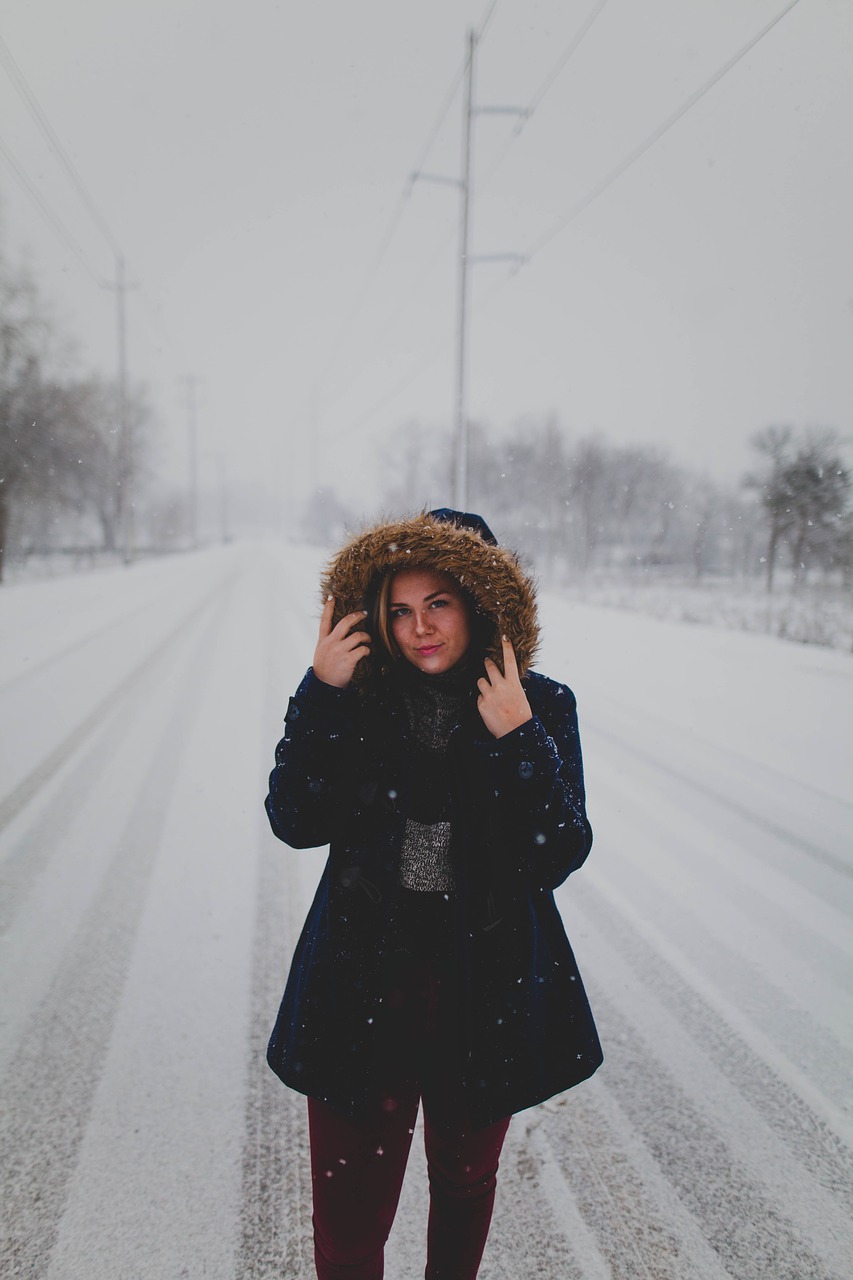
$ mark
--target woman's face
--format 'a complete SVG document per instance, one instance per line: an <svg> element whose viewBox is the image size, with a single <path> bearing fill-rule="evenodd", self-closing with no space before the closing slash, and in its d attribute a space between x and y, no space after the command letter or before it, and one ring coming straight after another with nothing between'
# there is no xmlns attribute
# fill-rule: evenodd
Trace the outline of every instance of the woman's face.
<svg viewBox="0 0 853 1280"><path fill-rule="evenodd" d="M391 631L403 657L420 670L428 674L439 674L450 669L464 656L471 642L471 623L467 601L461 590L449 576L426 570L411 569L395 573L391 586L389 605Z"/></svg>

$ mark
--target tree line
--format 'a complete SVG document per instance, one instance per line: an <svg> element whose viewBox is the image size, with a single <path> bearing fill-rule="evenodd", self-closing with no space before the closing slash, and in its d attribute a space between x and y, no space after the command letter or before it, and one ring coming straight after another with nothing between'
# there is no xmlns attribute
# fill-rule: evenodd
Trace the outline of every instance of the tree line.
<svg viewBox="0 0 853 1280"><path fill-rule="evenodd" d="M485 511L503 538L526 555L547 580L566 580L591 572L638 572L698 581L711 577L760 579L771 592L781 570L795 589L814 581L853 584L853 477L844 457L844 441L836 430L773 425L757 431L751 441L757 464L737 482L727 484L675 464L663 449L648 445L616 445L599 434L571 436L554 417L521 420L502 438L479 426L472 430L469 475L471 509ZM446 502L453 470L449 447L434 448L435 434L412 424L396 432L393 447L384 448L384 509L392 514ZM337 496L329 493L317 500L306 515L315 535L322 530L322 512L336 523L357 523Z"/></svg>
<svg viewBox="0 0 853 1280"><path fill-rule="evenodd" d="M65 543L74 532L81 544L109 551L118 550L131 492L138 492L150 469L152 411L145 388L137 384L125 393L124 418L130 433L123 437L118 383L95 373L81 374L73 351L55 326L31 276L13 268L0 253L0 580L9 549L46 549L56 544L59 527Z"/></svg>
<svg viewBox="0 0 853 1280"><path fill-rule="evenodd" d="M675 464L663 450L649 445L614 445L599 434L572 435L552 416L523 419L501 437L481 425L472 428L469 505L486 513L504 540L518 548L550 581L597 573L634 571L684 577L762 578L770 592L782 573L796 590L810 580L853 584L853 478L844 457L846 441L834 429L769 425L752 437L756 465L737 483L725 484ZM113 552L121 548L124 521L131 515L142 533L141 496L145 493L144 527L148 543L160 547L185 543L188 518L184 498L153 486L153 411L144 385L130 387L124 401L125 435L116 381L80 371L75 357L54 327L31 278L9 266L0 251L0 579L10 546L19 553L71 544ZM448 502L454 461L448 436L413 423L398 428L380 453L385 511L392 515ZM311 497L302 525L314 541L335 541L359 520L344 499L327 489Z"/></svg>

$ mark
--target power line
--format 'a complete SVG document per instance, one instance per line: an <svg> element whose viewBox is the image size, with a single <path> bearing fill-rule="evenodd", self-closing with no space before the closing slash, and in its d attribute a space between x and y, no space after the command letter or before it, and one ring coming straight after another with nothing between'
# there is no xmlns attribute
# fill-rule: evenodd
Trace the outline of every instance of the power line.
<svg viewBox="0 0 853 1280"><path fill-rule="evenodd" d="M371 419L373 415L392 402L399 393L404 390L450 346L453 337L449 335L444 337L437 343L391 388L356 419L348 422L329 437L329 443L334 442L348 432L357 430ZM474 308L475 314L486 306L493 296L501 290L506 282L502 280L492 287Z"/></svg>
<svg viewBox="0 0 853 1280"><path fill-rule="evenodd" d="M0 139L0 153L21 185L39 209L63 245L76 257L86 273L99 288L103 282L90 265L82 251L59 217L55 213L9 150Z"/></svg>
<svg viewBox="0 0 853 1280"><path fill-rule="evenodd" d="M353 327L390 246L410 200L414 181L412 174L422 167L442 127L459 87L465 67L461 65L443 101L437 117L421 150L419 160L407 179L391 218L381 239L378 250L362 282L353 305L330 348L330 352L321 371L320 378L336 362Z"/></svg>
<svg viewBox="0 0 853 1280"><path fill-rule="evenodd" d="M798 4L800 0L790 0L789 4L692 94L659 126L588 192L535 243L525 256L527 262L542 251L552 240L584 211L644 155L736 65Z"/></svg>
<svg viewBox="0 0 853 1280"><path fill-rule="evenodd" d="M431 365L442 352L450 346L452 339L450 334L441 339L378 400L374 403L353 422L348 422L329 437L330 443L340 438L347 432L357 429L369 421L373 416L393 400L400 392L404 390L427 368ZM505 278L492 286L473 309L475 314L483 310L491 300L507 284Z"/></svg>
<svg viewBox="0 0 853 1280"><path fill-rule="evenodd" d="M476 33L476 38L478 42L482 41L491 22L498 4L500 0L491 0L491 1L481 21Z"/></svg>
<svg viewBox="0 0 853 1280"><path fill-rule="evenodd" d="M520 135L526 124L576 52L609 0L599 0L535 91L513 131L495 156L478 184L478 190L482 190L502 162Z"/></svg>
<svg viewBox="0 0 853 1280"><path fill-rule="evenodd" d="M527 107L528 117L536 110L575 53L581 44L606 5L607 0L598 0L597 4L589 14L565 49L534 93Z"/></svg>
<svg viewBox="0 0 853 1280"><path fill-rule="evenodd" d="M115 255L121 256L121 248L67 153L5 41L0 36L0 59L43 133L51 149L62 165L87 210L101 231Z"/></svg>
<svg viewBox="0 0 853 1280"><path fill-rule="evenodd" d="M483 188L517 139L526 121L533 113L576 51L608 1L599 0L595 6L536 90L524 110L524 116L477 185L478 191ZM362 286L357 302L342 331L347 337L360 310L369 287L375 276L411 193L413 180L410 175L398 209L383 239L379 254ZM432 254L415 280L412 289L373 338L377 342L388 330L399 315L411 302L411 296L456 232L454 228L443 241L436 252ZM414 172L421 169L443 124L463 77L464 59L440 112ZM352 379L333 388L333 398L323 407L326 412L345 395L353 383ZM494 15L499 0L494 0L486 11L478 29L481 40ZM340 337L325 367L333 364L340 352L343 343Z"/></svg>
<svg viewBox="0 0 853 1280"><path fill-rule="evenodd" d="M362 309L364 302L386 256L410 200L416 174L422 169L443 126L461 84L465 71L465 60L463 59L441 104L433 125L409 174L395 208L382 236L377 250L359 289L354 303L331 345L329 354L322 368L320 378L336 362ZM494 16L499 0L490 0L478 27L479 39L483 37Z"/></svg>
<svg viewBox="0 0 853 1280"><path fill-rule="evenodd" d="M451 342L451 335L444 337L433 347L377 402L372 405L354 421L349 421L330 436L328 442L334 442L348 432L357 430L371 419L373 415L387 405L436 359Z"/></svg>
<svg viewBox="0 0 853 1280"><path fill-rule="evenodd" d="M793 9L800 0L790 0L786 7L706 81L674 112L617 166L589 192L544 236L538 241L524 258L525 264L545 248L550 241L635 163L679 120L697 103ZM332 441L339 438L347 431L358 429L389 403L423 371L452 340L449 335L422 358L377 402L352 423L348 423L331 437ZM497 283L474 309L475 314L481 311L520 269L520 265L516 265L505 279Z"/></svg>
<svg viewBox="0 0 853 1280"><path fill-rule="evenodd" d="M413 298L417 296L419 287L427 275L433 271L437 259L446 251L457 234L457 227L451 226L437 247L422 264L421 269L408 287L407 291L373 335L371 340L374 344L379 343L389 331L393 329L401 315L411 306ZM326 401L322 412L328 413L346 394L360 375L360 369L348 379L334 385L331 389L331 398Z"/></svg>

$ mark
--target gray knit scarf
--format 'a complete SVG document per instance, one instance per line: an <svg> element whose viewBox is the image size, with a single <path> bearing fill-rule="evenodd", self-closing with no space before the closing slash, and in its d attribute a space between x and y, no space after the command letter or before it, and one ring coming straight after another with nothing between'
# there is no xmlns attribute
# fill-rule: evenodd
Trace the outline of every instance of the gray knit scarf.
<svg viewBox="0 0 853 1280"><path fill-rule="evenodd" d="M451 854L450 785L447 745L450 732L460 721L471 704L475 687L474 662L466 659L450 671L436 676L426 675L403 661L396 671L396 680L408 717L411 745L405 762L404 811L406 818L400 862L400 883L408 890L453 893L455 883Z"/></svg>

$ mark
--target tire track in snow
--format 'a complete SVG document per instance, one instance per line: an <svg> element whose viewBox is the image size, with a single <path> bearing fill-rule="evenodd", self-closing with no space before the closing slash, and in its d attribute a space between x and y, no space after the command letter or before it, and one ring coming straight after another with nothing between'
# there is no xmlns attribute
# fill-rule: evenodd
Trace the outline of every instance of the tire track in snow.
<svg viewBox="0 0 853 1280"><path fill-rule="evenodd" d="M739 1091L815 1180L833 1195L848 1195L853 1201L853 1151L822 1115L823 1107L813 1108L769 1060L761 1055L691 982L683 967L664 957L637 929L630 917L606 900L594 886L577 886L576 899L580 910L608 941L608 946L621 955L655 997L670 1012L713 1064ZM592 982L598 981L593 970Z"/></svg>
<svg viewBox="0 0 853 1280"><path fill-rule="evenodd" d="M115 694L90 732L94 742L81 754L89 739L84 737L77 751L69 752L66 771L61 768L43 780L42 785L29 798L30 803L43 805L42 810L24 825L20 836L12 843L0 866L0 938L8 930L23 902L53 859L62 856L62 843L69 819L102 784L104 769L133 731L143 711L147 694L162 678L163 671L174 658L177 647L191 636L194 625L204 627L210 610L216 607L215 595L211 594L192 616L188 616L135 672L126 686ZM12 819L2 833L3 840L13 836ZM30 815L20 811L14 817L19 820L29 819ZM51 796L48 789L55 779L57 788Z"/></svg>
<svg viewBox="0 0 853 1280"><path fill-rule="evenodd" d="M241 1202L241 1239L236 1268L236 1280L263 1280L307 1276L313 1273L313 1243L310 1219L311 1185L306 1106L303 1098L284 1087L265 1063L266 1046L281 996L289 960L301 929L301 895L292 891L295 866L288 860L304 856L275 843L261 804L262 782L259 778L257 842L258 870L257 916L254 943ZM281 634L272 596L266 594L266 686L270 691L282 687L279 643ZM274 743L263 718L264 755L272 764Z"/></svg>
<svg viewBox="0 0 853 1280"><path fill-rule="evenodd" d="M611 999L600 991L595 996L594 1005L605 1045L620 1046L609 1054L606 1080L635 1129L641 1134L653 1157L703 1231L706 1240L736 1280L847 1280L842 1272L828 1268L825 1260L804 1244L767 1192L736 1159L723 1136L694 1103L661 1060L647 1050Z"/></svg>
<svg viewBox="0 0 853 1280"><path fill-rule="evenodd" d="M730 999L786 1055L795 1046L794 1058L842 1107L849 1099L850 1070L853 1065L853 1000L848 992L853 943L844 951L842 930L851 923L813 897L805 884L779 881L776 914L771 926L762 923L760 886L770 880L766 870L750 876L751 861L746 849L722 850L717 833L695 819L664 806L647 792L600 780L597 788L607 814L600 827L609 884L618 884L642 919L659 924L669 938L728 994ZM604 887L599 863L591 869L590 879Z"/></svg>
<svg viewBox="0 0 853 1280"><path fill-rule="evenodd" d="M666 935L668 942L687 957L699 972L709 977L744 1018L807 1076L840 1111L849 1110L852 1103L853 1053L850 1042L851 1027L844 1022L850 1011L850 1002L843 988L827 986L811 967L794 966L794 974L786 985L784 967L781 980L775 980L756 959L756 951L763 951L783 967L786 959L780 942L762 938L760 930L749 931L749 920L735 912L725 921L732 926L731 936L714 927L718 906L710 893L697 903L697 909L668 892L669 880L661 874L659 884L625 856L610 854L611 879L646 922ZM814 1005L809 1002L809 984L815 988ZM698 903L702 901L707 913L704 919Z"/></svg>
<svg viewBox="0 0 853 1280"><path fill-rule="evenodd" d="M802 1239L828 1263L834 1256L839 1275L845 1268L838 1262L853 1250L853 1227L846 1207L853 1197L853 1154L798 1096L686 984L679 973L663 960L618 912L596 900L594 892L582 896L579 931L598 962L591 966L594 1009L609 997L598 993L605 986L631 1026L630 1040L645 1046L649 1072L658 1071L657 1061L662 1058L751 1179L762 1186L767 1197ZM605 1042L606 1063L598 1084L619 1097L619 1079L614 1086L609 1067L624 1057L625 1034Z"/></svg>
<svg viewBox="0 0 853 1280"><path fill-rule="evenodd" d="M606 750L594 758L591 786L596 795L595 806L602 814L598 833L606 837L614 821L626 827L626 811L639 834L655 831L654 849L662 848L672 865L686 842L693 855L691 871L697 883L703 882L718 894L728 894L733 904L743 906L747 896L751 905L771 912L778 936L788 945L793 933L813 964L822 953L830 970L841 968L846 985L853 953L853 935L850 927L853 910L852 882L782 846L772 837L755 840L755 828L723 806L671 785L648 765L626 771L619 755ZM791 789L779 778L777 789L763 795L763 803L777 812L788 797ZM820 797L812 797L811 824L821 827L827 814ZM833 802L827 802L831 817L826 832L828 839L837 839L837 815ZM844 840L849 841L850 821L843 822ZM629 847L636 845L636 834L632 832Z"/></svg>
<svg viewBox="0 0 853 1280"><path fill-rule="evenodd" d="M137 801L140 778L144 777L159 746L169 707L177 700L210 617L203 613L196 628L187 633L169 657L139 689L138 694L95 735L95 750L76 755L0 838L0 847L23 841L32 856L32 864L25 858L8 868L17 913L0 936L0 1002L2 1029L0 1036L0 1079L5 1073L25 1033L33 1012L44 1000L90 906L96 898L124 832L128 813ZM92 773L83 776L83 760L88 760Z"/></svg>
<svg viewBox="0 0 853 1280"><path fill-rule="evenodd" d="M554 1098L539 1108L530 1136L541 1164L550 1166L561 1204L573 1198L583 1216L581 1222L602 1260L604 1276L629 1280L682 1280L688 1272L692 1280L729 1280L729 1275L639 1136L635 1134L608 1086L605 1075L598 1074L586 1089ZM591 1267L584 1267L584 1280L599 1274Z"/></svg>
<svg viewBox="0 0 853 1280"><path fill-rule="evenodd" d="M0 832L4 829L62 767L74 751L78 750L97 728L136 687L205 609L219 597L223 590L232 587L236 577L232 573L224 582L220 581L199 601L194 601L192 607L141 662L97 703L93 710L78 723L65 737L0 803Z"/></svg>
<svg viewBox="0 0 853 1280"><path fill-rule="evenodd" d="M518 1114L513 1118L502 1153L493 1221L480 1274L482 1280L539 1280L543 1277L558 1277L562 1280L607 1280L607 1272L602 1269L602 1260L574 1202L560 1198L562 1187L555 1185L547 1155L530 1138L529 1123L532 1112ZM428 1202L424 1194L419 1207L425 1225Z"/></svg>
<svg viewBox="0 0 853 1280"><path fill-rule="evenodd" d="M528 1122L528 1146L539 1170L539 1178L575 1248L582 1267L583 1280L612 1280L681 1280L687 1263L692 1280L729 1280L725 1273L688 1214L678 1207L677 1197L660 1195L661 1179L648 1176L652 1160L635 1161L634 1152L626 1150L624 1117L618 1130L609 1125L600 1107L594 1104L604 1094L600 1083L575 1094L562 1095L541 1106Z"/></svg>
<svg viewBox="0 0 853 1280"><path fill-rule="evenodd" d="M653 770L675 780L683 786L713 802L715 806L724 808L789 848L806 855L847 879L853 878L853 865L820 846L791 831L704 781L676 767L652 753L625 741L622 737L594 723L586 730L585 737L597 737L622 753L638 759Z"/></svg>
<svg viewBox="0 0 853 1280"><path fill-rule="evenodd" d="M137 703L132 703L128 708L116 706L113 716L108 716L92 731L96 742L81 756L73 756L65 776L55 775L60 784L39 816L25 828L0 865L0 936L6 933L33 886L54 858L61 856L61 841L68 822L67 816L99 783L101 773L134 723ZM47 779L43 786L48 787L51 780Z"/></svg>
<svg viewBox="0 0 853 1280"><path fill-rule="evenodd" d="M137 607L112 619L82 636L77 637L74 641L60 649L47 655L30 667L0 682L0 696L12 687L37 676L50 667L65 660L82 648L101 639L110 632L124 624L131 622L134 618L156 606L159 602L146 601Z"/></svg>
<svg viewBox="0 0 853 1280"><path fill-rule="evenodd" d="M283 988L287 961L293 945L293 921L288 921L290 900L281 865L277 865L267 840L261 840L258 886L258 915L255 945L240 1217L241 1239L236 1269L237 1280L277 1280L281 1277L307 1277L313 1273L313 1247L310 1218L311 1187L305 1099L285 1088L265 1063L266 1046Z"/></svg>
<svg viewBox="0 0 853 1280"><path fill-rule="evenodd" d="M11 1272L37 1279L46 1271L111 1033L151 871L155 861L178 761L203 690L212 653L203 633L197 647L198 654L165 725L158 750L140 786L123 835L97 895L81 923L73 945L45 1000L33 1013L27 1033L14 1058L5 1091L0 1137L7 1159L0 1175L0 1198L4 1220L3 1254ZM220 614L226 613L234 578L216 588ZM191 619L185 618L156 651L158 655ZM122 687L135 683L154 655L138 667Z"/></svg>
<svg viewBox="0 0 853 1280"><path fill-rule="evenodd" d="M621 848L637 850L638 833L642 832L644 849L653 849L654 875L644 852L633 853L630 862L647 874L650 884L662 883L669 894L682 885L684 900L699 904L706 915L710 904L728 926L733 917L748 921L744 938L760 930L776 952L783 949L789 968L799 962L799 980L843 992L849 984L853 945L849 919L836 907L825 904L802 880L794 881L786 872L772 870L752 856L750 846L721 839L718 830L700 815L664 807L649 788L609 775L604 767L594 782L596 811L602 815L598 825L600 843L605 843L609 859ZM596 862L591 876L598 874Z"/></svg>

